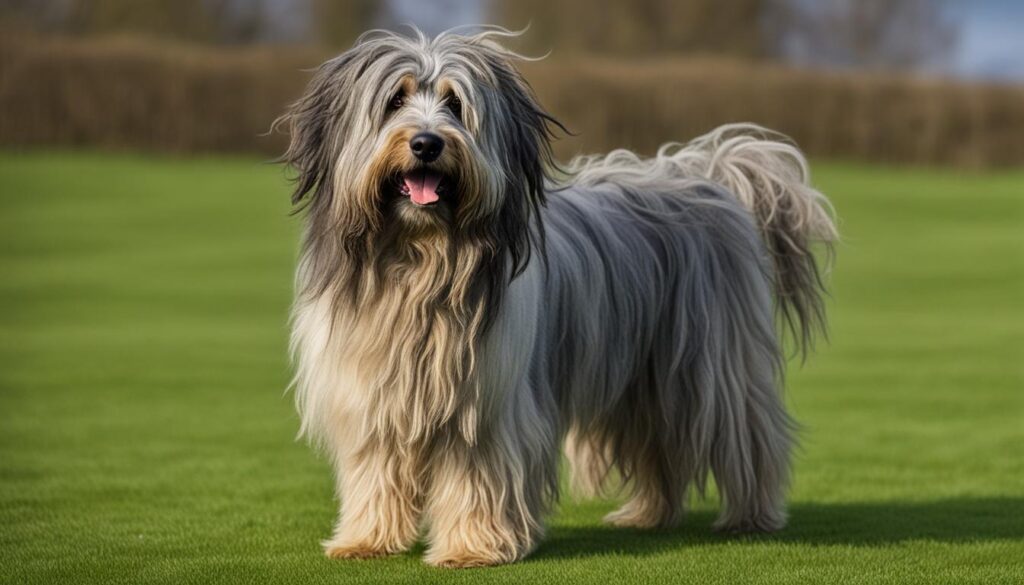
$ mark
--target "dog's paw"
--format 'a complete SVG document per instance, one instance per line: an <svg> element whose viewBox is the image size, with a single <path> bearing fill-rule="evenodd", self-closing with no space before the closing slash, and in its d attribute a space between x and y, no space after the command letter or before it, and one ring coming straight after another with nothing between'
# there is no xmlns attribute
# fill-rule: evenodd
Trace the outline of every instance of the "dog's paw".
<svg viewBox="0 0 1024 585"><path fill-rule="evenodd" d="M641 517L629 515L622 515L615 513L610 513L603 518L603 522L611 526L618 528L631 528L645 530L657 528L660 525L657 519Z"/></svg>
<svg viewBox="0 0 1024 585"><path fill-rule="evenodd" d="M496 555L478 554L466 552L455 554L429 555L424 559L427 564L436 567L453 569L472 568L494 566L514 562L516 558L507 558L503 555Z"/></svg>
<svg viewBox="0 0 1024 585"><path fill-rule="evenodd" d="M505 543L496 547L460 546L441 548L435 547L428 550L424 558L424 562L435 567L456 569L493 566L512 563L526 556L533 548L526 546L518 546L514 543Z"/></svg>
<svg viewBox="0 0 1024 585"><path fill-rule="evenodd" d="M333 541L323 543L325 555L329 558L334 559L367 559L381 557L393 554L398 551L392 551L385 548L372 546L365 543Z"/></svg>
<svg viewBox="0 0 1024 585"><path fill-rule="evenodd" d="M634 503L628 503L617 510L606 515L603 519L604 523L620 528L630 528L647 530L652 529L671 527L679 523L679 519L668 512L653 507L639 506Z"/></svg>

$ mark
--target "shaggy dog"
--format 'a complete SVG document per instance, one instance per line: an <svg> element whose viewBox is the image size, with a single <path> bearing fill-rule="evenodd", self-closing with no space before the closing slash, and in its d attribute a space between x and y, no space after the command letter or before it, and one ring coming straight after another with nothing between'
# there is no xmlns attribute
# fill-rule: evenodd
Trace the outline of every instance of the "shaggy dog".
<svg viewBox="0 0 1024 585"><path fill-rule="evenodd" d="M804 349L823 320L822 286L811 244L836 238L826 199L808 185L805 159L792 144L750 124L723 127L685 145L666 145L651 159L621 149L605 156L583 157L554 173L549 140L558 124L541 106L513 64L521 58L497 42L509 32L489 27L475 34L444 33L434 38L377 31L365 34L352 49L320 66L303 96L282 118L292 139L284 160L297 171L294 202L306 215L293 316L292 347L297 366L295 385L302 432L331 455L342 509L325 553L336 558L372 557L404 551L426 530L428 564L463 568L513 562L532 552L544 532L544 515L558 495L562 446L580 485L596 490L611 480L629 490L625 504L605 519L616 526L661 527L679 522L690 490L702 493L711 474L723 501L717 528L730 531L770 531L782 527L794 425L780 396L784 359L777 318Z"/></svg>

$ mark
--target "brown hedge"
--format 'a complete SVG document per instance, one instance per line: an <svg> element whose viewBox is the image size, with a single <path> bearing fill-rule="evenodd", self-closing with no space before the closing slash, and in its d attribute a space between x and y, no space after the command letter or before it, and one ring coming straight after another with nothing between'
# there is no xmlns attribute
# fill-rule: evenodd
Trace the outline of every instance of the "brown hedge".
<svg viewBox="0 0 1024 585"><path fill-rule="evenodd" d="M268 131L271 122L301 90L309 74L299 69L316 65L320 55L314 52L276 51L270 48L216 51L182 45L156 44L128 39L97 42L50 41L25 41L0 45L0 143L9 146L79 146L177 152L244 151L275 152L283 147L282 137L260 136Z"/></svg>
<svg viewBox="0 0 1024 585"><path fill-rule="evenodd" d="M588 57L525 64L525 72L548 108L580 136L563 139L555 146L560 156L625 146L650 153L663 141L684 140L728 121L752 121L787 132L811 155L892 162L970 166L1024 165L1024 88L864 74L834 74L795 70L764 63L708 58L617 60ZM275 154L283 148L284 136L262 136L287 103L299 94L312 68L325 56L320 50L260 48L217 50L133 40L83 41L49 40L13 36L0 41L0 147L91 147L178 152L248 151Z"/></svg>

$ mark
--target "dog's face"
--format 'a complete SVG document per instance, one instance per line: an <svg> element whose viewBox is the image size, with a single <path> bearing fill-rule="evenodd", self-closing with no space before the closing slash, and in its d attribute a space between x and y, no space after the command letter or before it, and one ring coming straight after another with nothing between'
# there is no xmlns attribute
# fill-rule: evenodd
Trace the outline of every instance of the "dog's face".
<svg viewBox="0 0 1024 585"><path fill-rule="evenodd" d="M367 203L381 209L385 218L397 221L416 232L445 229L461 216L464 220L473 214L491 211L501 191L497 170L490 165L481 145L486 140L478 140L479 126L466 96L470 95L466 87L460 87L449 77L438 76L432 80L409 70L400 78L397 89L390 93L387 86L377 98L385 103L376 137L368 143L367 163L356 180L356 192L369 199Z"/></svg>
<svg viewBox="0 0 1024 585"><path fill-rule="evenodd" d="M341 238L366 238L388 233L411 239L436 235L516 239L543 200L543 185L550 155L548 123L557 123L543 111L511 62L516 56L492 40L508 33L492 30L472 36L445 33L434 39L377 32L364 36L353 49L322 65L302 98L286 116L293 139L285 159L300 172L294 202L309 205L313 222L318 221Z"/></svg>

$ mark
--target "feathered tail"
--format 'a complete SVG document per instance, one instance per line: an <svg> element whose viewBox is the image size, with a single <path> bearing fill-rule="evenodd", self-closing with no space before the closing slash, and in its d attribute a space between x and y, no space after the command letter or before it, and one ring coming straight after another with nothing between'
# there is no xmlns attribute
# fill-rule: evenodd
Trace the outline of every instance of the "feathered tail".
<svg viewBox="0 0 1024 585"><path fill-rule="evenodd" d="M823 244L823 264L826 268L833 260L833 245L838 239L831 206L825 196L810 186L807 162L800 150L785 136L753 124L731 124L719 127L683 146L667 144L659 153L658 158L669 157L692 176L700 176L727 188L753 213L762 231L767 248L773 258L775 270L775 286L780 314L804 353L811 347L815 332L825 332L824 287L819 260L812 251L813 243Z"/></svg>

